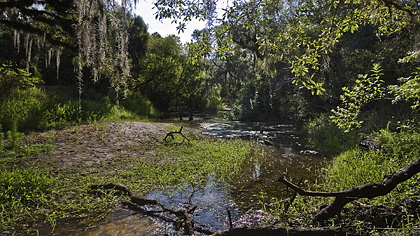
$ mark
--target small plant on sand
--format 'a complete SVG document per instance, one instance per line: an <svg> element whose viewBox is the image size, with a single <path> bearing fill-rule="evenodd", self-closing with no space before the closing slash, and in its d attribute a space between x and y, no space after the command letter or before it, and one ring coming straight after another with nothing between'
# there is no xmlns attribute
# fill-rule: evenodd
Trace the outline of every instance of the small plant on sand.
<svg viewBox="0 0 420 236"><path fill-rule="evenodd" d="M7 148L12 150L15 152L17 152L21 147L21 143L22 137L25 135L22 133L18 132L17 127L17 122L16 119L13 123L12 129L7 132L8 143Z"/></svg>

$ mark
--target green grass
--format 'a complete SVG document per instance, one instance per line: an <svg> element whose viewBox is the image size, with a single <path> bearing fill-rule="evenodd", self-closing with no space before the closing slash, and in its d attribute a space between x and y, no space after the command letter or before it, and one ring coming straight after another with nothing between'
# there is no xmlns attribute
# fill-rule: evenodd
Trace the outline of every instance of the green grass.
<svg viewBox="0 0 420 236"><path fill-rule="evenodd" d="M338 128L338 126L331 121L327 114L321 114L320 116L310 120L305 125L302 132L306 136L307 144L317 150L321 155L329 157L337 155L343 152L353 148L357 145L358 136L351 132L346 133L342 130Z"/></svg>
<svg viewBox="0 0 420 236"><path fill-rule="evenodd" d="M159 153L157 153L153 161L148 161L142 160L136 163L133 169L123 174L129 178L135 178L148 185L148 189L156 189L156 187L160 189L183 185L204 186L206 181L211 177L215 181L228 181L240 173L242 164L254 155L255 155L252 146L244 141L239 140L223 141L210 141L205 139L203 140L193 140L188 144L169 146L163 146Z"/></svg>
<svg viewBox="0 0 420 236"><path fill-rule="evenodd" d="M72 88L55 87L41 88L31 87L31 88L11 90L6 96L0 96L0 123L4 131L10 131L15 125L20 132L24 132L64 127L71 125L86 123L103 120L145 120L158 117L158 113L154 108L150 101L138 93L133 93L124 98L119 98L119 105L106 95L94 94L95 100L82 99L80 105L78 99L70 95L68 90L72 91ZM78 108L81 104L81 110Z"/></svg>
<svg viewBox="0 0 420 236"><path fill-rule="evenodd" d="M55 179L50 177L41 171L41 167L33 167L22 169L18 168L10 170L1 167L0 178L0 203L1 207L0 212L0 225L2 230L6 230L10 227L15 226L16 222L23 221L30 221L34 218L41 206L49 202L49 198L53 191L55 183Z"/></svg>
<svg viewBox="0 0 420 236"><path fill-rule="evenodd" d="M420 158L420 134L416 132L402 132L396 133L385 129L376 134L381 144L382 152L372 151L367 152L354 148L346 151L334 157L332 162L320 171L320 177L318 181L314 183L303 185L301 187L308 190L324 192L332 192L344 190L370 183L382 181L385 175L393 173L404 166ZM400 222L401 229L392 229L385 231L372 231L372 235L384 235L416 235L415 229L420 227L420 217L411 214L404 205L407 199L420 200L420 191L418 187L420 183L420 175L418 174L410 179L400 184L392 191L389 194L372 199L359 199L358 202L370 206L377 206L384 211L394 211L398 205L403 211L403 216L393 220ZM287 226L293 225L308 226L313 216L321 209L323 205L331 203L334 198L308 197L298 195L294 201L292 206L286 212L285 202L277 199L263 199L264 203L270 206L263 209L270 214L273 219L280 224ZM341 219L334 218L330 220L330 225L334 225L338 224L351 227L354 229L364 229L373 227L372 223L357 219L360 213L356 210L352 210L353 202L346 206L347 210L341 213ZM392 228L392 222L385 222ZM375 215L371 216L375 219ZM374 212L372 214L378 214Z"/></svg>
<svg viewBox="0 0 420 236"><path fill-rule="evenodd" d="M140 155L132 157L117 156L103 168L109 170L96 173L82 174L84 166L63 169L55 167L52 163L41 164L35 157L42 153L54 151L54 147L52 143L30 145L32 146L17 149L18 154L7 158L12 161L0 162L0 199L2 206L0 226L0 232L19 233L34 235L42 225L49 225L51 231L59 231L59 223L63 220L77 221L81 228L88 227L104 217L125 196L119 196L105 190L99 194L90 191L89 186L96 184L113 183L126 186L137 195L143 196L151 191L185 187L186 185L203 186L210 177L215 181L228 181L240 173L242 165L251 158L257 158L261 150L260 146L254 146L250 142L239 140L209 140L201 138L196 138L183 129L184 133L191 140L180 145L181 138L175 135L175 140L161 144L152 142L145 146L127 147L123 148L136 148L141 154L141 150L153 150L153 153L145 157ZM101 164L91 164L100 169ZM171 127L172 130L180 130L176 127ZM102 128L96 123L98 129Z"/></svg>
<svg viewBox="0 0 420 236"><path fill-rule="evenodd" d="M366 152L355 149L345 152L335 157L331 165L326 168L326 190L331 191L339 191L369 183L381 181L385 175L393 173L404 166L420 158L420 134L416 133L395 133L388 130L382 130L378 135L382 150L381 152L370 151ZM419 190L415 186L420 183L420 177L417 175L407 181L398 185L396 189L385 197L379 197L377 201L395 201L404 199L408 197L414 197L418 198Z"/></svg>

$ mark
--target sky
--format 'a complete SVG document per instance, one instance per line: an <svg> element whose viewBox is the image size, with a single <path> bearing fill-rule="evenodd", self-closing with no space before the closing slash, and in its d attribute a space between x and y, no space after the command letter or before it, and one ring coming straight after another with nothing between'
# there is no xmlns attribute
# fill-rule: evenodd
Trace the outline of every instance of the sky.
<svg viewBox="0 0 420 236"><path fill-rule="evenodd" d="M153 0L139 0L137 4L136 8L134 12L137 15L141 16L145 22L148 26L148 32L151 34L157 31L163 38L171 34L177 35L181 38L181 42L185 43L191 41L191 35L195 29L203 29L205 26L205 22L196 20L189 23L184 33L178 34L176 28L178 24L171 24L172 19L165 19L161 21L155 19L155 15L156 9L153 9L154 5L153 4Z"/></svg>
<svg viewBox="0 0 420 236"><path fill-rule="evenodd" d="M189 22L186 28L183 33L179 34L176 29L177 24L171 24L172 19L167 19L160 21L155 19L155 15L156 9L153 9L154 5L153 4L153 0L139 0L135 9L134 13L142 17L145 22L148 26L148 32L151 34L157 31L163 38L171 34L177 35L181 38L181 42L185 43L191 41L191 35L195 29L204 29L206 22L204 21L200 21L196 20ZM229 0L218 0L218 11L221 15L221 6L225 7Z"/></svg>

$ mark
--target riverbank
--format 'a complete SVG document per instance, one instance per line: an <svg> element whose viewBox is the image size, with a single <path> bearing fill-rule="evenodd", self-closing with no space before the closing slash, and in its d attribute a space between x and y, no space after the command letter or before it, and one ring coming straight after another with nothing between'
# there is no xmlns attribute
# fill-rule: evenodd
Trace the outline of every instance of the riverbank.
<svg viewBox="0 0 420 236"><path fill-rule="evenodd" d="M113 183L127 186L139 196L144 196L148 193L174 186L192 184L197 185L204 184L211 173L219 181L228 181L238 174L244 162L260 155L250 142L238 140L208 140L201 137L192 129L183 128L183 134L190 139L184 141L182 136L174 135L175 140L162 141L166 134L172 131L179 131L180 127L162 123L122 122L101 122L88 125L73 126L63 129L31 134L8 141L4 144L6 148L1 163L2 175L2 184L5 189L0 198L4 207L1 213L1 232L6 235L13 234L33 235L41 232L49 234L60 234L60 228L78 231L94 226L125 198L105 191L99 196L89 192L89 186L96 184ZM11 144L20 141L20 145L13 148ZM69 236L72 232L66 232Z"/></svg>

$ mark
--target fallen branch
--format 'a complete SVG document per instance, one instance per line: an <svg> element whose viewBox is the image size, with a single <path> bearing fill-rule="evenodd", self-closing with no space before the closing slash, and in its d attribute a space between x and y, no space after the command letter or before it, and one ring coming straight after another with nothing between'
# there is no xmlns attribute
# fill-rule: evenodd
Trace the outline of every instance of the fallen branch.
<svg viewBox="0 0 420 236"><path fill-rule="evenodd" d="M120 191L124 194L130 196L130 201L123 201L122 203L128 207L136 212L152 216L157 217L166 221L174 224L177 230L183 228L186 235L194 235L195 231L205 234L213 234L214 232L205 228L204 226L196 225L192 218L192 213L196 210L197 206L191 208L186 210L181 210L162 205L158 201L144 198L138 197L132 194L132 192L123 186L110 183L111 184L99 185L94 185L90 186L90 190L116 190ZM159 206L162 210L158 211L154 210L147 210L142 207L146 205L152 205ZM176 216L178 220L174 220L167 217L161 215L160 213L169 213Z"/></svg>
<svg viewBox="0 0 420 236"><path fill-rule="evenodd" d="M162 139L166 142L170 142L167 140L170 136L171 137L173 141L174 139L174 134L178 134L182 136L184 138L182 142L178 144L180 144L184 143L185 139L186 140L189 142L190 141L183 133L182 135L182 131L183 127L181 127L179 131L175 131L167 133L164 139Z"/></svg>
<svg viewBox="0 0 420 236"><path fill-rule="evenodd" d="M356 234L345 228L339 227L317 228L301 228L303 229L286 227L274 226L261 226L259 227L251 227L235 228L215 233L213 236L245 236L264 235L271 236L269 235L288 236L310 236L314 235L321 236L351 236Z"/></svg>
<svg viewBox="0 0 420 236"><path fill-rule="evenodd" d="M316 214L312 220L313 224L317 222L322 223L336 215L338 215L346 204L360 198L367 198L371 199L380 196L384 196L390 192L399 184L409 179L416 174L420 172L420 159L405 166L393 173L388 175L385 175L383 180L379 182L367 184L338 192L316 192L304 190L281 176L278 180L301 195L308 196L335 197L335 200L329 205Z"/></svg>

